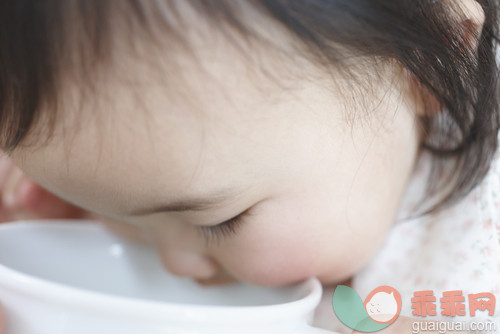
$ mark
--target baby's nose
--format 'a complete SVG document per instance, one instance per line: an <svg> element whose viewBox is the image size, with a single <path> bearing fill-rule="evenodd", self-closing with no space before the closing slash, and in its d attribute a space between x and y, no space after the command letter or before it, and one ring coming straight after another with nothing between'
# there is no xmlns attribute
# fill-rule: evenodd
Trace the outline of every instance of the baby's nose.
<svg viewBox="0 0 500 334"><path fill-rule="evenodd" d="M165 268L171 273L178 276L185 276L197 279L208 279L214 276L218 270L218 265L211 259L205 255L187 251L177 250L168 250L170 251L160 253L160 257Z"/></svg>

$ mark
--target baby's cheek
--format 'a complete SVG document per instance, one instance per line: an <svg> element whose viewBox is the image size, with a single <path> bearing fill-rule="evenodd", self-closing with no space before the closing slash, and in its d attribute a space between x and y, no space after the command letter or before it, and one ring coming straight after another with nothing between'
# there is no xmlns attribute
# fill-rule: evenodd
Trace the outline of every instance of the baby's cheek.
<svg viewBox="0 0 500 334"><path fill-rule="evenodd" d="M311 260L311 254L298 245L292 244L280 244L278 248L274 245L261 245L261 247L252 247L247 251L241 250L237 252L227 253L229 255L222 259L222 265L237 278L248 283L266 286L275 286L284 285L297 282L308 278L315 275L314 264Z"/></svg>

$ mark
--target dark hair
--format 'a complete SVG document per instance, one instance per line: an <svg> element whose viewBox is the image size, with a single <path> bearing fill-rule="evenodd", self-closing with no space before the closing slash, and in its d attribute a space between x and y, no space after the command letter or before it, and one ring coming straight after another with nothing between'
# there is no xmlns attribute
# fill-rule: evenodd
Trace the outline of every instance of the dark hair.
<svg viewBox="0 0 500 334"><path fill-rule="evenodd" d="M448 185L452 186L440 204L447 203L464 195L482 180L496 151L499 122L496 50L498 31L497 1L491 0L476 0L486 14L483 29L477 32L464 17L460 17L453 1L423 0L249 0L245 3L275 20L298 38L318 63L327 66L343 61L344 54L339 53L339 45L360 55L377 57L397 62L412 75L422 88L437 100L441 106L441 112L423 115L420 120L425 133L423 146L435 155L429 190L435 191ZM101 0L9 0L0 3L0 144L6 152L14 150L42 116L39 112L42 106L54 106L54 112L48 116L48 128L54 120L58 89L62 84L63 66L68 64L61 60L70 47L79 47L85 56L98 62L106 59L112 16L121 15L146 31L151 28L151 16L159 17L159 11L150 8L160 5L160 1L145 2L138 0L109 1ZM188 2L191 7L216 25L224 22L244 33L250 33L249 25L242 22L237 2L225 0L193 0ZM453 169L445 183L434 182L439 173L443 173L450 165ZM176 1L161 3L162 7L176 14ZM162 16L164 28L176 31L175 25ZM168 35L182 41L182 32ZM81 34L71 35L71 30L79 27ZM70 42L72 37L80 40Z"/></svg>

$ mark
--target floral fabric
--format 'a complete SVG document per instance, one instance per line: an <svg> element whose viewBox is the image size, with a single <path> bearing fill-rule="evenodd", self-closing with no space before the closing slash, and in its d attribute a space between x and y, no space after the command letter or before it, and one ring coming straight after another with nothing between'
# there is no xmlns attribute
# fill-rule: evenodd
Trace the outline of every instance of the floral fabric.
<svg viewBox="0 0 500 334"><path fill-rule="evenodd" d="M402 298L402 307L401 314L414 318L411 299L416 291L432 290L436 299L436 316L419 317L423 320L436 320L470 322L498 321L496 328L500 333L500 234L500 158L496 156L486 177L471 193L453 206L439 212L411 219L404 218L414 209L424 193L429 167L430 156L422 153L402 203L399 217L388 236L385 245L366 267L353 278L352 286L359 294L363 300L372 290L381 285L389 285L398 290ZM323 299L315 314L315 325L344 333L351 332L336 319L331 306L333 288L325 288ZM466 315L452 317L443 315L439 301L445 291L461 290L465 299ZM494 317L488 316L487 311L478 311L474 317L470 315L467 295L488 292L498 298Z"/></svg>

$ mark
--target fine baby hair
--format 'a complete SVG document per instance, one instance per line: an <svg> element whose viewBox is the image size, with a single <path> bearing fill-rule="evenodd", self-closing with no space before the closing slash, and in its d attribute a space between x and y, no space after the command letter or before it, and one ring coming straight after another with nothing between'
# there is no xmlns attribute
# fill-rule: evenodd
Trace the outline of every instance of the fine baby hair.
<svg viewBox="0 0 500 334"><path fill-rule="evenodd" d="M273 0L227 1L223 0L187 1L103 1L99 0L69 1L58 0L46 1L17 0L4 2L0 11L0 114L1 148L9 153L19 146L31 146L50 137L53 124L64 111L59 95L69 77L79 82L83 94L90 96L100 78L97 73L112 63L116 52L141 53L139 40L149 43L166 43L173 53L181 52L185 57L194 56L184 35L190 24L189 19L194 12L207 21L209 25L221 30L233 43L266 43L270 50L278 52L280 45L271 39L269 31L255 25L253 19L259 15L270 19L294 36L298 42L294 46L296 54L306 57L328 71L332 67L341 69L343 74L361 85L368 85L364 74L365 66L376 67L385 62L400 65L414 85L413 89L422 101L419 125L422 136L422 147L433 154L433 171L429 185L430 194L444 188L449 189L441 204L461 197L477 184L486 172L497 144L496 137L499 124L495 51L498 30L497 1L479 0L475 2L484 12L484 22L475 22L466 16L459 2L440 0L402 0L396 1L344 0L305 1L299 0ZM345 115L354 122L361 120L363 115ZM447 175L444 183L436 182L438 174ZM25 139L30 132L36 132L31 142ZM166 54L167 62L173 58ZM342 87L346 94L350 88Z"/></svg>

